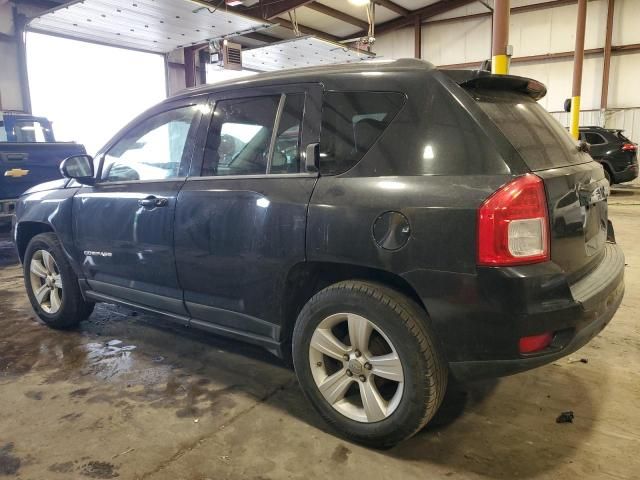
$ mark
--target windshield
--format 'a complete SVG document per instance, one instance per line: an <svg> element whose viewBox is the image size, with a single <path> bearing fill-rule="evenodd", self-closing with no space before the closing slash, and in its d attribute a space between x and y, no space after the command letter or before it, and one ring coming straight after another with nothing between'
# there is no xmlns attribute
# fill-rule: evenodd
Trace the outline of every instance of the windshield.
<svg viewBox="0 0 640 480"><path fill-rule="evenodd" d="M534 171L567 166L587 162L591 160L589 156L580 153L571 137L558 121L551 116L541 105L526 95L513 92L497 91L475 91L474 97L482 109L491 119L515 148L529 168Z"/></svg>

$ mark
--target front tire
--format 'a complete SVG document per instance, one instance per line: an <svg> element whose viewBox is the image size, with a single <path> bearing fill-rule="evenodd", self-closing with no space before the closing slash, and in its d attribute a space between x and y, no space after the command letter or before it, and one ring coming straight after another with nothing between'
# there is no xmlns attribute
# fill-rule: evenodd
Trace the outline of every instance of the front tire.
<svg viewBox="0 0 640 480"><path fill-rule="evenodd" d="M63 329L74 327L81 321L86 319L93 311L94 303L86 302L82 296L78 283L78 279L63 252L59 241L56 235L52 233L43 233L33 237L27 247L23 264L25 285L28 296L34 311L43 322L52 328Z"/></svg>
<svg viewBox="0 0 640 480"><path fill-rule="evenodd" d="M436 412L442 401L447 385L447 366L435 343L425 311L411 299L396 291L378 284L360 281L344 281L326 288L314 296L305 306L298 317L293 336L293 360L297 376L305 394L322 417L339 432L349 439L370 446L386 448L408 438L424 427Z"/></svg>

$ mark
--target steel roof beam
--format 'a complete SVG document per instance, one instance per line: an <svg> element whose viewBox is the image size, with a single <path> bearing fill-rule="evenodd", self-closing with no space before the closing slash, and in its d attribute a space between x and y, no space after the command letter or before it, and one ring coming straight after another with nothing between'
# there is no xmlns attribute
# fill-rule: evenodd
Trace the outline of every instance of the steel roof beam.
<svg viewBox="0 0 640 480"><path fill-rule="evenodd" d="M236 8L236 12L263 19L273 19L284 13L300 7L305 6L313 2L315 0L260 0L260 2L252 7L244 8Z"/></svg>
<svg viewBox="0 0 640 480"><path fill-rule="evenodd" d="M308 3L305 7L320 13L331 17L341 21L355 26L362 29L368 29L368 22L364 21L340 11L327 6L316 2L311 2L313 3Z"/></svg>
<svg viewBox="0 0 640 480"><path fill-rule="evenodd" d="M400 15L404 17L408 16L412 12L397 4L390 0L374 0L374 3L383 7Z"/></svg>

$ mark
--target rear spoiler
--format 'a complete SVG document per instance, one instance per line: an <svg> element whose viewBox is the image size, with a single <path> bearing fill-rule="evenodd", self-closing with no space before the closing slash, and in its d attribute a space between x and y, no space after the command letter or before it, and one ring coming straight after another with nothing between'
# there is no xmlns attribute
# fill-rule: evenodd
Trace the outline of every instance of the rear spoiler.
<svg viewBox="0 0 640 480"><path fill-rule="evenodd" d="M464 88L473 88L489 90L502 90L513 91L526 94L535 100L539 100L545 96L547 92L545 85L535 80L524 77L509 75L495 75L483 70L439 70L443 73Z"/></svg>

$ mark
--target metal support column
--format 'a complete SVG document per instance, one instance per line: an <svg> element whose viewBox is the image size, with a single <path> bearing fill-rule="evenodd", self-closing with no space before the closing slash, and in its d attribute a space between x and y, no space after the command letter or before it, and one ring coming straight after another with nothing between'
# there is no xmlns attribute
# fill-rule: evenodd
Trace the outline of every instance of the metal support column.
<svg viewBox="0 0 640 480"><path fill-rule="evenodd" d="M414 33L415 44L414 51L414 56L418 59L422 58L421 46L422 42L422 19L419 15L415 18Z"/></svg>
<svg viewBox="0 0 640 480"><path fill-rule="evenodd" d="M510 0L495 0L493 15L492 46L492 74L508 74L509 62L507 49L509 38Z"/></svg>
<svg viewBox="0 0 640 480"><path fill-rule="evenodd" d="M25 112L32 113L29 83L26 56L25 33L25 28L27 21L26 16L18 13L17 8L14 6L12 10L14 31L14 35L16 46L17 61L22 101L22 108Z"/></svg>
<svg viewBox="0 0 640 480"><path fill-rule="evenodd" d="M184 47L185 83L187 88L195 87L197 85L196 80L196 68L195 51L194 47Z"/></svg>
<svg viewBox="0 0 640 480"><path fill-rule="evenodd" d="M580 101L582 77L584 54L587 0L578 0L578 10L574 59L574 66L572 92L570 132L575 141L579 139L579 125Z"/></svg>
<svg viewBox="0 0 640 480"><path fill-rule="evenodd" d="M609 77L610 72L612 41L613 20L614 16L615 0L608 0L606 29L604 53L603 70L602 80L601 99L600 106L601 110L606 110L608 103Z"/></svg>

